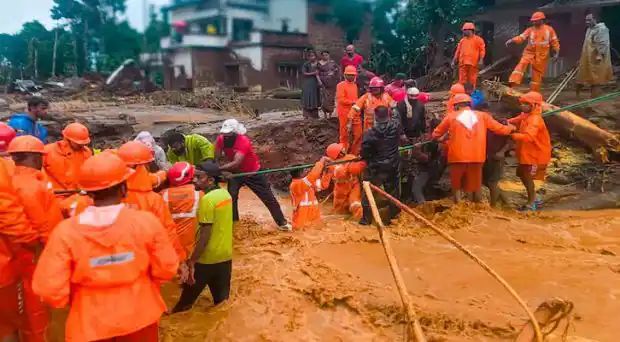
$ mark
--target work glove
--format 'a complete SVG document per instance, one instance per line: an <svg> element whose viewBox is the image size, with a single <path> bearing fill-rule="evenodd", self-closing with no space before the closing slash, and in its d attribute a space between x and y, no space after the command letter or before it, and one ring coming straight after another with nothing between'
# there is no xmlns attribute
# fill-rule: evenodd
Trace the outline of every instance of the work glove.
<svg viewBox="0 0 620 342"><path fill-rule="evenodd" d="M509 46L513 43L512 39L508 39L505 43L506 48L507 47Z"/></svg>

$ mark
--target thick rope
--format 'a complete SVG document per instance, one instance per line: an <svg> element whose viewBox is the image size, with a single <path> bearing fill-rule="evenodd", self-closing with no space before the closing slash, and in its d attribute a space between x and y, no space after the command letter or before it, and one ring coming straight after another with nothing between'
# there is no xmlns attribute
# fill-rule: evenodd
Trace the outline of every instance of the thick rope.
<svg viewBox="0 0 620 342"><path fill-rule="evenodd" d="M401 202L378 187L370 183L369 182L370 187L402 209L403 211L421 221L437 233L464 253L478 264L503 286L519 304L524 309L534 328L536 335L537 342L543 342L543 336L539 324L534 315L529 309L526 304L512 287L507 282L507 281L491 268L482 260L448 234L431 222Z"/></svg>

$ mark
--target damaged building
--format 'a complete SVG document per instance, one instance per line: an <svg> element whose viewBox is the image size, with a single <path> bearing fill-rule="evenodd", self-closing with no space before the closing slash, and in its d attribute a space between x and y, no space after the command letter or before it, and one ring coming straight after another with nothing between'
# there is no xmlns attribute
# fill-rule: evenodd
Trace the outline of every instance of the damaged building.
<svg viewBox="0 0 620 342"><path fill-rule="evenodd" d="M620 0L530 0L526 1L518 0L486 0L487 10L472 17L487 45L487 56L484 63L488 65L507 55L520 56L524 45L513 45L508 48L504 46L505 41L524 31L529 24L531 15L535 11L543 11L547 17L547 21L556 31L560 40L561 47L560 58L556 61L550 61L546 77L557 77L578 64L586 29L585 18L586 11L590 11L608 26L612 39L612 48L615 40L620 39Z"/></svg>
<svg viewBox="0 0 620 342"><path fill-rule="evenodd" d="M176 25L169 36L161 40L162 55L160 59L164 73L164 88L169 89L188 89L218 85L228 86L241 90L252 88L265 90L280 87L297 88L300 81L300 72L305 50L311 47L320 50L330 50L334 59L339 60L347 43L343 30L330 19L330 9L326 0L174 0L165 10L168 21ZM361 53L368 53L370 46L370 27L365 27L356 43Z"/></svg>

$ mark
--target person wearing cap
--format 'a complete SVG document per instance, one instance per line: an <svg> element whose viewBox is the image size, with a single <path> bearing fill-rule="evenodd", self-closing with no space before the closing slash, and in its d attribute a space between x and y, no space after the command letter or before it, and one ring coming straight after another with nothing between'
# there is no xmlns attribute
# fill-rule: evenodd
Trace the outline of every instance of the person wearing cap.
<svg viewBox="0 0 620 342"><path fill-rule="evenodd" d="M396 198L400 198L399 174L400 162L399 146L401 139L405 138L398 112L394 112L390 117L389 108L386 106L378 106L375 111L375 119L374 126L364 133L362 145L361 157L367 164L366 172L363 178L377 186L382 186L388 193ZM372 214L369 202L364 193L362 197L363 216L360 222L361 225L370 225L372 222ZM388 222L399 214L399 209L392 203L389 204L389 215Z"/></svg>
<svg viewBox="0 0 620 342"><path fill-rule="evenodd" d="M88 128L80 123L71 123L64 128L62 132L63 140L52 143L45 146L44 170L50 182L59 199L65 199L73 192L77 192L79 188L77 182L77 176L81 165L93 154L87 145L91 142Z"/></svg>
<svg viewBox="0 0 620 342"><path fill-rule="evenodd" d="M527 203L520 209L526 211L536 211L542 204L542 200L536 198L536 186L540 187L545 178L547 166L550 161L552 148L550 136L542 115L543 96L537 92L528 92L520 98L522 113L516 117L508 120L510 124L518 125L518 130L511 135L516 145L516 154L519 164L517 171L517 175L521 180L525 187L527 192Z"/></svg>
<svg viewBox="0 0 620 342"><path fill-rule="evenodd" d="M550 54L553 61L558 60L560 49L560 43L554 28L544 23L546 17L543 12L535 12L529 21L534 25L525 30L522 34L508 40L505 44L508 46L513 43L520 44L527 42L522 57L509 78L509 83L511 87L521 84L523 77L529 66L531 66L531 74L530 89L533 91L540 91L542 85L542 81L546 71Z"/></svg>
<svg viewBox="0 0 620 342"><path fill-rule="evenodd" d="M359 155L362 142L362 134L374 126L374 121L375 111L377 107L382 106L393 108L396 106L396 102L392 99L390 95L385 92L385 85L383 80L379 77L375 77L369 83L370 92L361 96L352 107L349 113L349 119L348 124L349 130L353 135L353 139L349 153Z"/></svg>
<svg viewBox="0 0 620 342"><path fill-rule="evenodd" d="M459 84L471 83L475 88L477 81L479 68L483 67L486 50L485 41L479 36L475 34L475 28L474 24L470 22L465 22L462 28L463 36L457 46L452 62L453 68L458 62L459 72Z"/></svg>
<svg viewBox="0 0 620 342"><path fill-rule="evenodd" d="M147 146L137 141L130 141L120 146L118 150L117 154L129 167L135 170L128 178L126 182L127 192L123 202L133 208L148 211L158 218L166 230L180 260L185 260L186 254L179 241L177 233L177 227L172 217L168 206L161 195L153 191L151 176L146 166L154 160L152 152Z"/></svg>
<svg viewBox="0 0 620 342"><path fill-rule="evenodd" d="M183 135L182 133L174 131L169 131L164 134L162 138L164 144L167 148L167 158L169 163L173 163L185 161L193 165L196 165L204 161L214 159L214 145L206 138L197 134L193 134Z"/></svg>
<svg viewBox="0 0 620 342"><path fill-rule="evenodd" d="M42 170L45 146L37 137L25 135L13 139L9 145L8 152L16 165L12 179L13 187L24 207L24 212L33 229L37 232L40 242L46 241L55 226L64 219L58 202ZM32 290L32 280L35 264L35 254L34 250L23 248L15 251L20 275L22 280L24 295L26 323L20 333L27 341L44 341L46 337L46 330L49 323L49 314L41 301ZM38 243L38 248L42 249L42 244Z"/></svg>
<svg viewBox="0 0 620 342"><path fill-rule="evenodd" d="M393 82L389 84L385 87L385 92L391 96L394 101L398 102L403 101L406 97L407 93L407 89L405 85L405 81L407 76L403 73L397 73Z"/></svg>
<svg viewBox="0 0 620 342"><path fill-rule="evenodd" d="M448 99L446 103L446 113L449 113L454 111L454 99L456 95L461 94L465 94L465 89L463 85L464 84L456 83L451 86Z"/></svg>
<svg viewBox="0 0 620 342"><path fill-rule="evenodd" d="M52 233L35 269L33 280L33 290L43 301L56 308L70 307L65 329L65 338L69 341L158 341L158 323L166 308L159 286L174 277L179 261L166 232L160 221L149 212L133 209L123 204L127 189L126 181L133 172L119 157L109 152L102 152L85 161L79 171L77 184L93 199L93 204L76 216L62 221Z"/></svg>
<svg viewBox="0 0 620 342"><path fill-rule="evenodd" d="M16 132L13 128L2 122L0 122L0 163L4 164L9 174L11 175L14 173L15 165L8 153L7 150L10 143L16 136Z"/></svg>
<svg viewBox="0 0 620 342"><path fill-rule="evenodd" d="M448 159L454 203L459 203L463 196L463 192L471 193L475 202L481 201L482 167L486 157L486 147L487 129L499 135L508 135L516 128L511 125L505 126L495 120L492 116L485 112L471 110L471 97L465 94L457 94L454 99L455 111L447 114L442 121L435 129L432 134L433 140L441 140L449 132L448 153Z"/></svg>
<svg viewBox="0 0 620 342"><path fill-rule="evenodd" d="M292 180L289 189L293 211L292 216L292 226L293 230L297 230L304 229L320 221L321 217L319 203L316 195L316 191L320 191L321 187L321 177L326 164L330 158L323 156L320 161L316 162L313 168L307 173L302 169L291 170L290 173Z"/></svg>
<svg viewBox="0 0 620 342"><path fill-rule="evenodd" d="M33 253L39 242L39 235L33 228L25 213L23 204L12 184L12 178L7 168L8 163L4 162L4 158L0 158L0 341L19 341L19 330L23 328L27 318L24 310L22 281L16 251L27 249Z"/></svg>
<svg viewBox="0 0 620 342"><path fill-rule="evenodd" d="M197 213L200 199L204 194L197 190L192 182L195 174L195 167L187 162L176 162L168 171L168 182L170 187L161 191L161 195L165 203L167 204L177 228L177 235L180 243L185 251L187 256L191 255L195 244L195 239L197 228Z"/></svg>
<svg viewBox="0 0 620 342"><path fill-rule="evenodd" d="M219 186L222 180L220 168L214 162L208 161L196 166L194 181L196 187L204 193L200 200L198 211L198 231L196 245L188 261L190 268L190 275L188 279L183 285L182 292L178 302L170 312L174 313L190 310L204 288L208 286L216 306L229 298L232 272L233 236L233 199L227 191Z"/></svg>
<svg viewBox="0 0 620 342"><path fill-rule="evenodd" d="M221 171L237 173L251 173L259 171L261 167L259 159L255 152L250 138L246 135L247 131L245 127L235 119L228 119L223 124L219 135L216 140L215 149L216 160L219 161L222 157L227 161L219 166ZM233 201L233 216L235 221L239 221L238 202L238 197L241 187L246 186L258 197L268 209L272 217L281 231L289 231L293 228L287 221L277 200L271 189L271 186L266 176L261 174L230 178L228 181L228 190L232 197Z"/></svg>
<svg viewBox="0 0 620 342"><path fill-rule="evenodd" d="M13 114L8 121L8 125L12 127L17 133L17 135L32 135L39 139L44 143L47 143L48 134L48 130L42 125L38 121L42 116L46 116L49 106L49 102L43 98L37 96L33 96L27 100L27 112Z"/></svg>
<svg viewBox="0 0 620 342"><path fill-rule="evenodd" d="M337 143L329 145L326 150L326 156L330 159L336 162L350 161L351 162L328 166L316 187L319 191L324 190L329 188L332 181L334 185L333 190L333 208L335 213L340 214L351 214L354 219L359 221L362 217L361 190L360 178L366 166L365 161L359 161L359 157L346 153L345 145Z"/></svg>
<svg viewBox="0 0 620 342"><path fill-rule="evenodd" d="M357 69L353 66L347 66L344 71L344 80L339 83L336 88L336 110L339 122L339 142L345 146L348 149L350 145L348 129L347 131L348 116L352 106L354 105L358 98L358 88L356 83ZM361 124L359 128L361 130Z"/></svg>

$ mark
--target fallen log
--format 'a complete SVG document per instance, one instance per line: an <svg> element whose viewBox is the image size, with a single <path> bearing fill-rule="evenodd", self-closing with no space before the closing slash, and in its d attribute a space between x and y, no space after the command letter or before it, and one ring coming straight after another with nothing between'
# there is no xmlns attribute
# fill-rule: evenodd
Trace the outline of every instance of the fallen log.
<svg viewBox="0 0 620 342"><path fill-rule="evenodd" d="M608 151L620 152L620 139L614 134L602 129L593 123L569 111L562 111L554 115L546 117L545 120L550 130L554 131L566 137L575 139L591 149L599 161L608 162ZM498 82L490 81L483 81L483 87L496 96L504 103L516 109L519 108L519 98L524 94ZM545 103L543 105L543 112L555 110L559 107Z"/></svg>

